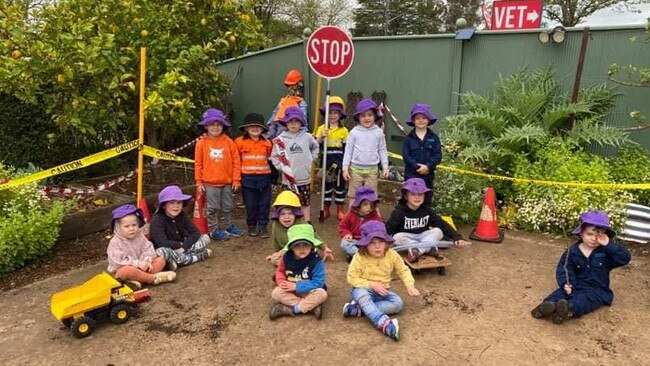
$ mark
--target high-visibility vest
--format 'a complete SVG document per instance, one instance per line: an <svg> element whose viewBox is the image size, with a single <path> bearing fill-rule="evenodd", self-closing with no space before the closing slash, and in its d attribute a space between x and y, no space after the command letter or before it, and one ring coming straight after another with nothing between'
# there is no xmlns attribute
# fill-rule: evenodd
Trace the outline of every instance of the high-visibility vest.
<svg viewBox="0 0 650 366"><path fill-rule="evenodd" d="M270 156L272 148L271 142L267 139L261 138L256 141L248 137L240 136L235 141L241 157L241 174L255 175L270 174L271 171L268 160Z"/></svg>

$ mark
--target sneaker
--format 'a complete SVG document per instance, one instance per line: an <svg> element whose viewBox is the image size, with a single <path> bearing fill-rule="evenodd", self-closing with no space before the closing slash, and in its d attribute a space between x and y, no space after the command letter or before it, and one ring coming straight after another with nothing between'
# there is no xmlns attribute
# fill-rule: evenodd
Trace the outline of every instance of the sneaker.
<svg viewBox="0 0 650 366"><path fill-rule="evenodd" d="M139 290L142 288L142 284L138 281L132 280L126 280L128 281L124 281L124 284L130 288L135 291Z"/></svg>
<svg viewBox="0 0 650 366"><path fill-rule="evenodd" d="M542 318L548 316L556 312L556 304L550 301L544 301L539 305L531 311L531 315L535 318Z"/></svg>
<svg viewBox="0 0 650 366"><path fill-rule="evenodd" d="M176 271L178 267L177 263L173 260L170 260L166 262L166 269L169 271Z"/></svg>
<svg viewBox="0 0 650 366"><path fill-rule="evenodd" d="M353 255L347 254L346 256L346 260L348 264L351 263L352 259L353 259Z"/></svg>
<svg viewBox="0 0 650 366"><path fill-rule="evenodd" d="M323 306L319 305L317 307L312 310L312 312L318 320L322 319L322 307Z"/></svg>
<svg viewBox="0 0 650 366"><path fill-rule="evenodd" d="M208 248L205 248L205 249L197 253L196 256L198 260L199 261L203 261L210 257L212 253L212 250Z"/></svg>
<svg viewBox="0 0 650 366"><path fill-rule="evenodd" d="M225 231L223 231L218 228L215 228L210 235L211 238L218 241L223 241L228 240L229 236L227 232Z"/></svg>
<svg viewBox="0 0 650 366"><path fill-rule="evenodd" d="M233 224L232 224L228 226L226 230L226 234L235 237L239 237L243 235L243 233Z"/></svg>
<svg viewBox="0 0 650 366"><path fill-rule="evenodd" d="M261 228L260 226L259 233L261 238L265 238L265 239L270 237L268 230L266 226L262 226Z"/></svg>
<svg viewBox="0 0 650 366"><path fill-rule="evenodd" d="M277 303L272 304L272 305L269 312L269 319L274 320L280 317L285 316L294 316L293 312L291 308L281 303L275 302Z"/></svg>
<svg viewBox="0 0 650 366"><path fill-rule="evenodd" d="M350 302L343 305L343 316L346 317L358 317L362 316L362 310L360 306L354 300Z"/></svg>
<svg viewBox="0 0 650 366"><path fill-rule="evenodd" d="M560 299L555 305L555 313L552 318L553 323L557 324L561 324L565 320L572 316L569 305L568 301L564 299Z"/></svg>
<svg viewBox="0 0 650 366"><path fill-rule="evenodd" d="M396 341L400 340L399 339L399 328L398 319L390 319L384 323L381 329L382 332L390 338Z"/></svg>
<svg viewBox="0 0 650 366"><path fill-rule="evenodd" d="M176 277L176 273L171 271L162 271L164 272L159 272L155 274L154 275L155 280L154 284L159 284L174 281Z"/></svg>
<svg viewBox="0 0 650 366"><path fill-rule="evenodd" d="M252 237L254 237L259 236L259 232L257 226L249 226L248 229L248 235Z"/></svg>

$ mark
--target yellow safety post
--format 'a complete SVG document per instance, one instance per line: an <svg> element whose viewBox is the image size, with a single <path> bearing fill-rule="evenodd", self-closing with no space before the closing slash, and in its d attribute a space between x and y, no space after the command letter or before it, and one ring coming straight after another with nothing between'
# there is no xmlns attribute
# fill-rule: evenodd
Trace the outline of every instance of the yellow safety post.
<svg viewBox="0 0 650 366"><path fill-rule="evenodd" d="M319 119L320 115L319 110L320 97L322 84L322 77L318 75L317 82L316 101L314 104L314 123L313 134L315 135L317 130L319 126ZM310 191L314 191L315 175L314 177L315 171L315 166L316 165L312 164L311 171L311 175L312 179L311 180Z"/></svg>
<svg viewBox="0 0 650 366"><path fill-rule="evenodd" d="M146 67L146 48L142 47L140 50L140 81L139 104L139 137L138 156L137 179L137 202L139 203L143 195L143 169L144 129L145 122L144 119L144 105Z"/></svg>

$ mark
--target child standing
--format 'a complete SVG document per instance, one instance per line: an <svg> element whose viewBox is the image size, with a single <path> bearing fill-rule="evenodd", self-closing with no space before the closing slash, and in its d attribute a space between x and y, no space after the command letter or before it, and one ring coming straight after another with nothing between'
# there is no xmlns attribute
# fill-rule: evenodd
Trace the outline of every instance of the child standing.
<svg viewBox="0 0 650 366"><path fill-rule="evenodd" d="M425 193L430 192L421 178L412 178L405 181L402 185L402 197L386 224L387 232L395 237L395 244L400 245L420 243L429 243L441 241L444 236L451 238L455 246L464 247L467 243L461 234L456 231L428 206L424 205ZM429 252L435 248L423 249L414 248L409 250L407 259L410 263L423 254ZM449 246L438 245L437 248L446 248Z"/></svg>
<svg viewBox="0 0 650 366"><path fill-rule="evenodd" d="M425 104L414 104L411 109L410 115L411 117L407 124L415 127L406 137L403 143L402 150L402 155L404 159L405 169L404 179L417 178L422 178L427 186L431 190L425 196L424 205L430 206L433 194L433 183L435 175L435 170L442 158L442 152L440 140L436 133L429 129L437 120L437 117L432 113L429 105Z"/></svg>
<svg viewBox="0 0 650 366"><path fill-rule="evenodd" d="M354 256L348 270L347 281L353 287L351 293L352 301L343 305L343 317L349 317L365 315L373 324L376 328L395 341L399 340L399 327L397 318L390 319L388 315L397 314L403 310L403 301L398 295L390 290L391 274L395 271L405 285L410 296L420 296L419 292L415 287L415 281L410 271L398 253L388 247L395 240L386 233L384 224L378 221L368 221L361 226L362 235L356 246L360 248L358 254Z"/></svg>
<svg viewBox="0 0 650 366"><path fill-rule="evenodd" d="M304 116L308 116L308 106L303 97L304 93L304 88L303 79L300 71L296 69L292 69L286 74L284 82L285 87L288 89L288 94L280 99L276 107L272 112L270 117L267 123L270 127L267 136L270 140L272 140L286 130L286 126L282 125L280 122L285 115L287 107L299 107L303 112ZM307 130L307 124L301 129Z"/></svg>
<svg viewBox="0 0 650 366"><path fill-rule="evenodd" d="M208 109L204 113L199 126L207 129L207 135L203 137L197 142L195 150L195 178L198 192L206 192L206 214L211 237L216 240L227 240L229 236L239 237L243 233L232 223L233 197L233 192L238 190L241 184L241 168L239 152L235 144L224 132L232 126L220 109ZM224 231L220 228L218 220L219 210L224 214Z"/></svg>
<svg viewBox="0 0 650 366"><path fill-rule="evenodd" d="M345 104L340 96L331 96L329 107L329 129L325 131L325 125L321 125L317 130L315 135L319 144L322 144L324 138L327 137L327 166L323 169L323 174L327 174L325 182L324 213L324 220L330 216L330 209L333 198L337 208L337 220L342 220L345 213L344 207L346 192L346 185L342 175L342 167L344 147L348 137L348 129L342 125L342 121L348 116L345 113ZM325 105L320 110L321 115L325 116Z"/></svg>
<svg viewBox="0 0 650 366"><path fill-rule="evenodd" d="M280 122L287 127L287 131L283 132L273 140L273 148L271 158L272 163L282 175L282 181L284 186L293 191L299 196L303 213L306 221L310 222L310 197L311 167L312 163L318 156L318 144L312 135L302 129L306 124L305 116L301 109L297 107L289 107L286 110L285 116Z"/></svg>
<svg viewBox="0 0 650 366"><path fill-rule="evenodd" d="M248 232L249 236L259 236L263 238L269 238L267 226L269 221L269 214L271 199L271 169L268 161L272 150L272 143L261 134L266 130L262 116L256 113L249 113L244 118L244 124L238 128L246 134L235 139L235 143L239 151L241 159L242 185L242 196L246 208Z"/></svg>
<svg viewBox="0 0 650 366"><path fill-rule="evenodd" d="M614 240L616 234L610 227L609 218L606 213L599 211L590 211L582 214L579 219L579 225L572 231L572 235L577 235L581 238L566 250L561 257L556 268L556 279L559 288L554 291L539 305L532 312L532 317L539 318L550 316L554 323L560 324L565 320L572 317L578 317L593 311L603 305L611 306L613 299L613 293L609 286L609 274L612 269L628 264L631 258L629 251Z"/></svg>
<svg viewBox="0 0 650 366"><path fill-rule="evenodd" d="M348 189L348 197L352 200L357 187L364 185L368 185L377 193L377 177L378 173L377 166L380 162L382 166L382 177L387 178L389 173L388 166L388 158L385 137L381 129L374 123L382 118L378 114L377 104L372 99L364 99L357 103L353 117L359 124L353 128L348 137L348 141L346 145L343 160L343 178L350 181Z"/></svg>
<svg viewBox="0 0 650 366"><path fill-rule="evenodd" d="M158 207L151 220L151 238L157 254L165 258L169 269L175 270L178 265L185 266L204 260L211 256L212 252L208 247L210 241L209 234L202 235L183 210L193 197L183 194L179 185L169 185L161 190L158 196Z"/></svg>
<svg viewBox="0 0 650 366"><path fill-rule="evenodd" d="M366 222L371 220L382 221L381 215L379 213L377 206L379 199L373 190L367 186L359 186L356 191L354 199L350 209L339 223L338 228L339 233L342 239L340 244L341 248L347 255L348 263L358 251L356 244L361 237L361 225Z"/></svg>
<svg viewBox="0 0 650 366"><path fill-rule="evenodd" d="M271 295L272 299L276 301L271 307L269 314L271 320L284 316L291 316L313 312L317 319L321 319L322 315L321 304L327 299L326 284L325 286L326 275L324 262L314 248L321 245L322 241L316 238L312 226L308 224L299 224L291 227L288 231L288 241L285 247L286 252L282 258L275 272L275 280L277 284Z"/></svg>
<svg viewBox="0 0 650 366"><path fill-rule="evenodd" d="M143 214L141 210L130 204L125 204L112 211L112 218L110 224L110 230L113 234L107 249L108 265L108 272L118 279L129 282L130 286L137 289L141 288L141 283L156 284L173 281L176 277L176 273L172 271L162 271L165 266L165 259L157 255L151 242L146 239L140 229L145 223Z"/></svg>

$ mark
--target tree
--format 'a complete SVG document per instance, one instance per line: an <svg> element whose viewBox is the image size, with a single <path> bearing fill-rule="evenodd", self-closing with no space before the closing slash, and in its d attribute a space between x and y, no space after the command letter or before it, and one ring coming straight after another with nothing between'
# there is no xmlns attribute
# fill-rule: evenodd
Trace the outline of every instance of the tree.
<svg viewBox="0 0 650 366"><path fill-rule="evenodd" d="M229 80L217 70L217 59L243 53L246 47L257 47L265 42L259 23L247 8L238 6L235 1L199 1L195 3L178 0L107 0L100 2L89 0L62 0L54 2L43 2L26 16L26 5L22 2L0 3L0 91L24 101L42 106L62 131L74 131L83 142L100 141L111 144L134 138L137 122L139 47L147 47L147 85L146 114L150 143L193 125L207 106L225 106L229 91Z"/></svg>
<svg viewBox="0 0 650 366"><path fill-rule="evenodd" d="M634 11L634 5L645 3L649 3L650 1L646 0L556 0L545 0L545 11L548 18L552 21L561 23L564 27L572 27L578 25L588 17L597 11L608 8L619 11Z"/></svg>

